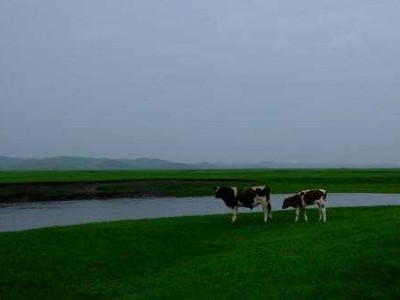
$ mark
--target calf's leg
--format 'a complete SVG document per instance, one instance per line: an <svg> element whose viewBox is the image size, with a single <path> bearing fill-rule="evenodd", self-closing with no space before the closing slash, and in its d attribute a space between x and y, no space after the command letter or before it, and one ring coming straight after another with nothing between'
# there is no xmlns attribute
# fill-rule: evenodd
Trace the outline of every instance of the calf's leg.
<svg viewBox="0 0 400 300"><path fill-rule="evenodd" d="M322 203L321 207L322 205L322 213L323 221L325 224L326 220L326 208L325 203Z"/></svg>
<svg viewBox="0 0 400 300"><path fill-rule="evenodd" d="M304 217L304 219L307 223L308 219L306 211L306 208L304 208L306 207L302 208Z"/></svg>
<svg viewBox="0 0 400 300"><path fill-rule="evenodd" d="M325 201L321 199L321 200L316 201L319 208L319 221L327 222L326 221L326 208Z"/></svg>
<svg viewBox="0 0 400 300"><path fill-rule="evenodd" d="M300 208L298 207L296 207L295 211L296 215L295 218L295 222L298 222L299 215L300 211Z"/></svg>
<svg viewBox="0 0 400 300"><path fill-rule="evenodd" d="M322 219L322 207L321 209L320 205L318 205L319 215L319 223Z"/></svg>
<svg viewBox="0 0 400 300"><path fill-rule="evenodd" d="M271 204L269 199L268 201L268 205L267 203L268 211L268 218L271 219L272 219L272 209Z"/></svg>

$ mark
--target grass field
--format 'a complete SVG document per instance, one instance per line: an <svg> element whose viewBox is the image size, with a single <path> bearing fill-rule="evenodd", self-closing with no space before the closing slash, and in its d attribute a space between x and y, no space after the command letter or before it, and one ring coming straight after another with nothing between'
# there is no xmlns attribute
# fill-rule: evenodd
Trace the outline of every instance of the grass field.
<svg viewBox="0 0 400 300"><path fill-rule="evenodd" d="M103 198L141 196L189 196L212 195L214 185L235 185L239 186L261 184L268 184L271 188L273 193L291 193L310 188L322 187L331 192L400 193L400 169L330 169L298 170L185 170L109 171L54 171L0 172L0 201L19 199L35 200L93 198Z"/></svg>
<svg viewBox="0 0 400 300"><path fill-rule="evenodd" d="M400 299L400 207L377 207L373 208L338 208L328 210L328 223L317 223L317 210L309 210L310 222L293 224L293 211L275 212L273 221L264 226L260 213L242 215L237 224L230 224L230 215L205 216L103 223L0 234L0 300L25 299L294 299Z"/></svg>

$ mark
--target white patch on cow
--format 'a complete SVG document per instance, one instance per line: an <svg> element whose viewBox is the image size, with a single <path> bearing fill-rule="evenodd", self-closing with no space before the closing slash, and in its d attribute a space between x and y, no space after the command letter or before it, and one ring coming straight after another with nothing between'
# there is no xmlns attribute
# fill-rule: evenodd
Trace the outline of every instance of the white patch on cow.
<svg viewBox="0 0 400 300"><path fill-rule="evenodd" d="M301 195L302 193L303 196L311 191L308 189L309 190L305 190L298 193L298 195Z"/></svg>
<svg viewBox="0 0 400 300"><path fill-rule="evenodd" d="M255 196L254 200L255 201L253 202L258 204L264 202L262 201L266 201L266 197L264 196Z"/></svg>
<svg viewBox="0 0 400 300"><path fill-rule="evenodd" d="M239 190L235 187L232 187L233 193L234 191L234 196L237 197L238 191Z"/></svg>
<svg viewBox="0 0 400 300"><path fill-rule="evenodd" d="M260 204L261 203L266 202L267 199L266 196L261 196L257 195L255 196L253 201L254 201L253 207L254 207ZM254 191L256 191L258 189L264 190L267 187L265 186L254 186L250 188Z"/></svg>
<svg viewBox="0 0 400 300"><path fill-rule="evenodd" d="M264 186L254 186L250 188L254 190L254 191L258 189L261 189L262 190L266 188L265 184Z"/></svg>
<svg viewBox="0 0 400 300"><path fill-rule="evenodd" d="M318 199L315 201L313 202L315 203L322 207L326 206L325 205L324 197L323 196L319 199Z"/></svg>

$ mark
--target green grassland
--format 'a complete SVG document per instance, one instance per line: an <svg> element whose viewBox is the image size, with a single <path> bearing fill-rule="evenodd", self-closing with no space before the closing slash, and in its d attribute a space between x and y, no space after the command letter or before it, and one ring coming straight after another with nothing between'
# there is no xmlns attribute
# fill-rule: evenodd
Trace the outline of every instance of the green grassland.
<svg viewBox="0 0 400 300"><path fill-rule="evenodd" d="M275 212L273 221L263 225L261 213L242 214L237 224L230 224L230 215L221 215L113 222L33 230L21 232L0 234L0 300L27 299L295 299L400 299L400 206L367 208L334 208L328 210L328 223L317 223L318 213L315 209L309 211L310 222L293 223L294 211Z"/></svg>
<svg viewBox="0 0 400 300"><path fill-rule="evenodd" d="M234 185L239 186L267 184L271 187L273 193L291 193L310 188L324 188L331 192L399 193L400 193L400 169L315 169L279 170L251 169L253 170L149 170L127 171L32 171L0 172L0 201L18 201L64 199L78 199L149 196L194 196L211 195L215 185Z"/></svg>

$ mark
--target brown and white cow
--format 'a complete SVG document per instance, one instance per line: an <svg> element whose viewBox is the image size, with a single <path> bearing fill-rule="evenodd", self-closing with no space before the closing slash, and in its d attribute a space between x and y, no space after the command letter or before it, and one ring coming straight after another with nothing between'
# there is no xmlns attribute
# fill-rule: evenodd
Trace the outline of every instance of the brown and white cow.
<svg viewBox="0 0 400 300"><path fill-rule="evenodd" d="M320 189L314 190L306 190L298 193L285 199L283 203L282 208L283 209L290 207L296 208L296 214L295 221L297 223L300 211L303 211L305 221L308 220L305 208L310 205L317 204L319 209L319 221L323 220L323 222L326 222L326 208L327 194L326 190Z"/></svg>
<svg viewBox="0 0 400 300"><path fill-rule="evenodd" d="M215 187L215 197L223 200L226 206L233 210L232 222L236 222L238 215L238 207L246 207L252 209L257 206L261 204L264 212L264 222L268 222L268 218L272 218L270 199L270 188L267 186L255 186L253 187L242 188L232 187Z"/></svg>

